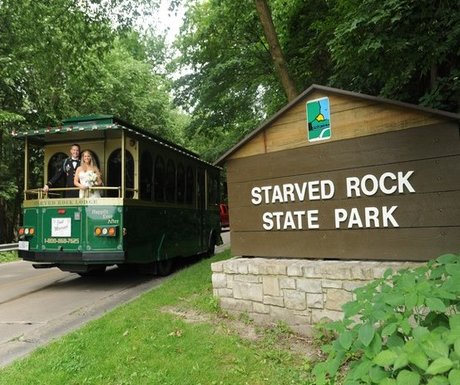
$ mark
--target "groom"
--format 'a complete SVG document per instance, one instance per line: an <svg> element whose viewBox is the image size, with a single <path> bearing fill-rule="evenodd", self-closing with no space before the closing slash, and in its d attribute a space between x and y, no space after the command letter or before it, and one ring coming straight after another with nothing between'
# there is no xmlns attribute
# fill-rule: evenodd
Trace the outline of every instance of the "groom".
<svg viewBox="0 0 460 385"><path fill-rule="evenodd" d="M77 144L72 144L70 151L70 157L65 159L62 165L57 172L45 185L43 190L46 194L51 186L55 183L65 174L66 182L66 188L74 187L74 177L76 169L80 166L80 146ZM72 197L78 197L80 192L76 189L72 190L65 191L65 197L69 198Z"/></svg>

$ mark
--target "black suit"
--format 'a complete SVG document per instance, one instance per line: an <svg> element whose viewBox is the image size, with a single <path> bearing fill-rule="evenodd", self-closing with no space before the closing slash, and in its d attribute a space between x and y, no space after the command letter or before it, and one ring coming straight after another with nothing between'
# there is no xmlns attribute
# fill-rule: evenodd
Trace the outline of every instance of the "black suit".
<svg viewBox="0 0 460 385"><path fill-rule="evenodd" d="M75 187L74 182L74 178L76 169L80 166L80 160L74 160L70 157L65 159L62 165L54 176L48 181L47 185L50 187L60 179L65 174L66 187ZM65 191L65 197L79 197L79 193L78 189L73 191Z"/></svg>

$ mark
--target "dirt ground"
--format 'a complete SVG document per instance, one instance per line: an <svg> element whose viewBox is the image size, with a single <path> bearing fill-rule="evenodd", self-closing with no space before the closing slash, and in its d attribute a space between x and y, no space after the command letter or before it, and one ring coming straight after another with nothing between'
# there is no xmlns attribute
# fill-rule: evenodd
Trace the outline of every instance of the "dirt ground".
<svg viewBox="0 0 460 385"><path fill-rule="evenodd" d="M161 310L181 318L188 323L211 323L224 334L236 334L243 339L262 343L264 339L270 338L270 340L276 347L287 351L310 360L316 360L321 354L318 344L313 338L296 335L286 327L274 324L269 326L261 326L255 325L251 320L247 319L243 315L238 319L225 313L209 314L203 314L193 310L187 310L176 307L166 307Z"/></svg>

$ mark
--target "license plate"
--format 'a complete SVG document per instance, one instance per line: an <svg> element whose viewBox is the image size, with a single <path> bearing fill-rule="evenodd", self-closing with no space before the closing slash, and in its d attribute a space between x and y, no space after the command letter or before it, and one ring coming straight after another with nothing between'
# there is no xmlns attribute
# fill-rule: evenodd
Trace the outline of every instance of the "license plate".
<svg viewBox="0 0 460 385"><path fill-rule="evenodd" d="M29 250L29 241L19 241L18 244L18 249L21 250Z"/></svg>

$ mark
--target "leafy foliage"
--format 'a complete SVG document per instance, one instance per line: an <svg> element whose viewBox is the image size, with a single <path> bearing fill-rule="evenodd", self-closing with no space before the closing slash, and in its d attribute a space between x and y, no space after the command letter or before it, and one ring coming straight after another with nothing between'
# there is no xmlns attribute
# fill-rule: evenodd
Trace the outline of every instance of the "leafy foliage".
<svg viewBox="0 0 460 385"><path fill-rule="evenodd" d="M196 148L203 149L202 142L209 144L209 150L205 155L209 160L217 156L243 135L249 132L267 115L266 105L272 105L271 113L277 110L286 100L273 71L269 53L263 39L258 17L253 2L242 2L211 0L206 2L199 2L189 5L179 39L176 43L181 55L177 60L176 65L181 67L184 75L176 81L174 91L175 101L192 114L192 121L186 132L186 136Z"/></svg>
<svg viewBox="0 0 460 385"><path fill-rule="evenodd" d="M316 365L314 369L317 385L342 383L346 385L377 384L381 385L424 384L434 385L439 384L453 385L460 383L460 284L460 255L446 254L430 262L425 266L410 270L405 270L392 274L391 270L387 271L382 279L377 280L355 291L356 299L344 305L344 320L329 324L327 328L337 333L337 337L322 348L328 356L326 361Z"/></svg>
<svg viewBox="0 0 460 385"><path fill-rule="evenodd" d="M18 260L17 252L15 251L10 251L6 252L0 252L0 263L4 263L16 261Z"/></svg>
<svg viewBox="0 0 460 385"><path fill-rule="evenodd" d="M458 42L460 38L459 2L454 0L435 2L427 0L416 1L408 0L392 0L384 2L373 0L363 1L339 1L329 18L335 22L334 34L327 43L334 66L334 73L330 79L331 84L338 87L362 92L453 111L458 110L460 93L459 66L460 52Z"/></svg>
<svg viewBox="0 0 460 385"><path fill-rule="evenodd" d="M16 173L17 164L22 165L21 155L21 151L19 151L18 144L13 142L6 128L10 124L16 123L24 120L21 116L0 110L0 218L3 218L0 222L0 243L5 243L9 241L8 234L12 233L14 224L19 212L19 204L21 197L18 190L18 185L20 185L22 176L21 173Z"/></svg>

